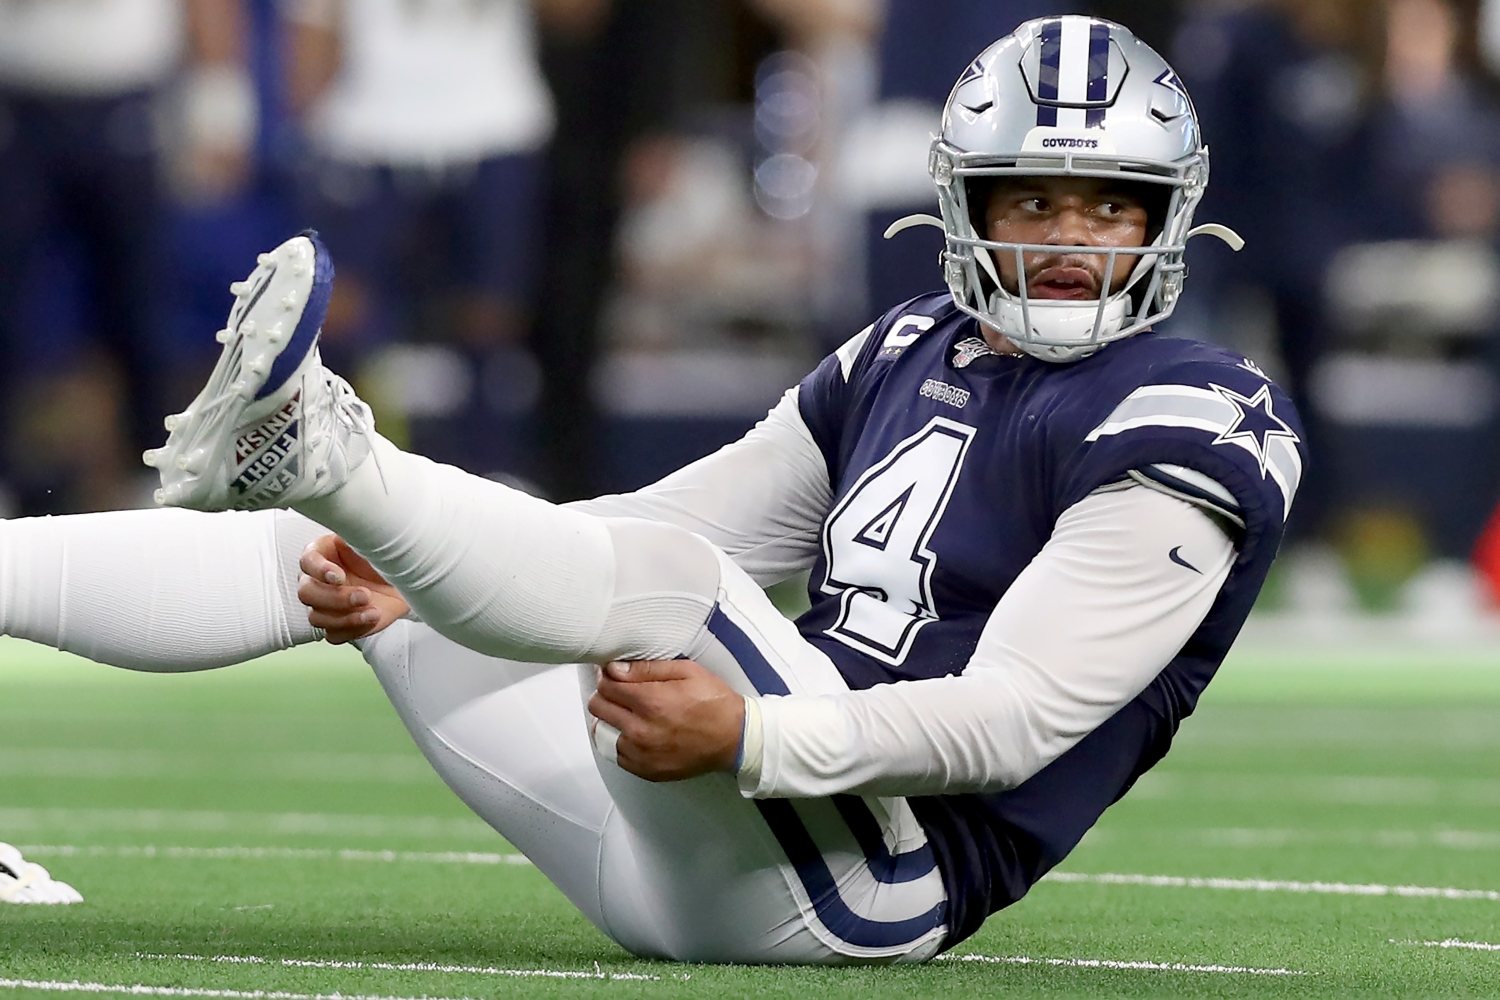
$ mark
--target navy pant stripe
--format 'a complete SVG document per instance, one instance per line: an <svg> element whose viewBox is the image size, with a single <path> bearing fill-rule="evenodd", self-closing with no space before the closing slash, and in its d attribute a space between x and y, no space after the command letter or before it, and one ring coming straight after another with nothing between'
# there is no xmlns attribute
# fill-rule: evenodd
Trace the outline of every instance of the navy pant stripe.
<svg viewBox="0 0 1500 1000"><path fill-rule="evenodd" d="M832 933L854 946L877 948L897 946L917 940L945 922L947 907L946 901L917 917L895 922L871 921L854 913L840 896L835 879L789 800L757 800L756 805L793 866L821 922ZM853 796L835 796L834 802L866 857L870 871L878 881L887 884L914 881L936 870L936 859L929 845L895 856L889 852L874 817L862 801ZM790 689L748 635L716 605L708 621L708 630L731 654L756 690L761 694L789 695Z"/></svg>
<svg viewBox="0 0 1500 1000"><path fill-rule="evenodd" d="M1044 101L1054 101L1058 100L1062 26L1061 20L1052 20L1043 24L1040 33L1040 60L1037 99ZM1036 124L1040 126L1057 126L1057 107L1043 104L1038 106Z"/></svg>
<svg viewBox="0 0 1500 1000"><path fill-rule="evenodd" d="M947 909L945 900L921 915L898 921L875 921L858 916L847 905L839 893L837 885L820 852L788 800L757 800L756 805L793 865L823 926L843 941L856 947L879 948L895 947L916 941L944 923Z"/></svg>
<svg viewBox="0 0 1500 1000"><path fill-rule="evenodd" d="M729 651L758 693L765 695L789 695L790 691L785 682L760 652L751 639L716 605L707 623L708 630Z"/></svg>
<svg viewBox="0 0 1500 1000"><path fill-rule="evenodd" d="M878 823L865 802L856 796L839 795L833 797L833 802L859 844L866 858L870 872L882 884L893 884L915 881L927 875L938 866L931 845L925 843L915 850L893 855L886 845Z"/></svg>

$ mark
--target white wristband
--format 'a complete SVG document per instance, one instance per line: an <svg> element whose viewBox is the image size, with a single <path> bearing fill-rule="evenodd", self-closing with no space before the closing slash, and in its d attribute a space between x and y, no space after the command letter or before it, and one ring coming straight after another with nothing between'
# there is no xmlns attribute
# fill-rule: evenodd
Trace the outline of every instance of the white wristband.
<svg viewBox="0 0 1500 1000"><path fill-rule="evenodd" d="M746 696L744 723L742 733L740 755L737 772L739 788L743 794L750 795L759 786L764 755L764 739L759 698Z"/></svg>

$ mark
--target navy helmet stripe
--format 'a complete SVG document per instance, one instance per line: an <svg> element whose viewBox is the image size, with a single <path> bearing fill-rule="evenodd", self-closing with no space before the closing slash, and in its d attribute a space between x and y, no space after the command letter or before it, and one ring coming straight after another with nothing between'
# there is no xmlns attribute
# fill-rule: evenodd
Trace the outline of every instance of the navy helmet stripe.
<svg viewBox="0 0 1500 1000"><path fill-rule="evenodd" d="M856 796L838 795L832 797L835 806L853 834L867 860L869 870L875 879L885 885L915 881L927 875L936 867L936 859L930 844L925 843L915 850L893 855L886 844L878 823L865 802Z"/></svg>
<svg viewBox="0 0 1500 1000"><path fill-rule="evenodd" d="M720 606L716 605L707 623L708 630L732 655L747 678L759 694L784 695L791 694L788 686L746 633L725 615Z"/></svg>
<svg viewBox="0 0 1500 1000"><path fill-rule="evenodd" d="M820 921L829 932L848 944L868 948L891 948L915 942L944 924L947 913L947 901L940 902L923 914L900 921L875 921L856 915L839 894L837 883L813 840L788 799L756 800L756 805L794 867Z"/></svg>
<svg viewBox="0 0 1500 1000"><path fill-rule="evenodd" d="M1056 18L1043 23L1040 32L1040 62L1037 99L1044 101L1057 101L1059 92L1059 75L1061 56L1062 22ZM1036 124L1040 126L1057 126L1057 108L1052 105L1038 105Z"/></svg>
<svg viewBox="0 0 1500 1000"><path fill-rule="evenodd" d="M1086 100L1090 102L1103 101L1108 97L1108 74L1110 50L1109 39L1109 26L1099 23L1093 23L1090 28L1087 89ZM1086 116L1086 127L1102 127L1105 115L1105 108L1090 108Z"/></svg>

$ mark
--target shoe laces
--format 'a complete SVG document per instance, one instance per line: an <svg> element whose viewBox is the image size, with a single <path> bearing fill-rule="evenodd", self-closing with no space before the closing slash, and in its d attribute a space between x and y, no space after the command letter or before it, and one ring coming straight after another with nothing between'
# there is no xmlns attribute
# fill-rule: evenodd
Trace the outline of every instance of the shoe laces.
<svg viewBox="0 0 1500 1000"><path fill-rule="evenodd" d="M368 457L374 461L384 487L386 481L377 451L371 443L375 433L373 412L367 403L359 398L352 386L342 377L324 368L325 385L328 390L321 404L328 408L337 429L335 443L340 449L345 451L345 462L349 461L347 442L355 435L362 435L367 441Z"/></svg>

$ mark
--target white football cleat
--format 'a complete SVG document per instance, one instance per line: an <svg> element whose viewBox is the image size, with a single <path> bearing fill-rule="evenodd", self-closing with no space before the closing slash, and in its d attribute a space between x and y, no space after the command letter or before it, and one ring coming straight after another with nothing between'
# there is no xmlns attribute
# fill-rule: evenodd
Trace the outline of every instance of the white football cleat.
<svg viewBox="0 0 1500 1000"><path fill-rule="evenodd" d="M145 464L158 470L162 486L154 495L158 504L204 510L279 508L333 492L368 455L373 422L369 410L345 381L321 366L317 343L330 298L334 271L330 256L314 233L294 237L260 259L248 279L230 286L235 298L225 329L216 336L225 348L206 385L184 412L166 417L167 445L144 453Z"/></svg>
<svg viewBox="0 0 1500 1000"><path fill-rule="evenodd" d="M46 869L40 865L25 861L19 850L11 845L0 841L0 903L60 905L83 902L82 896L68 884L52 879Z"/></svg>

